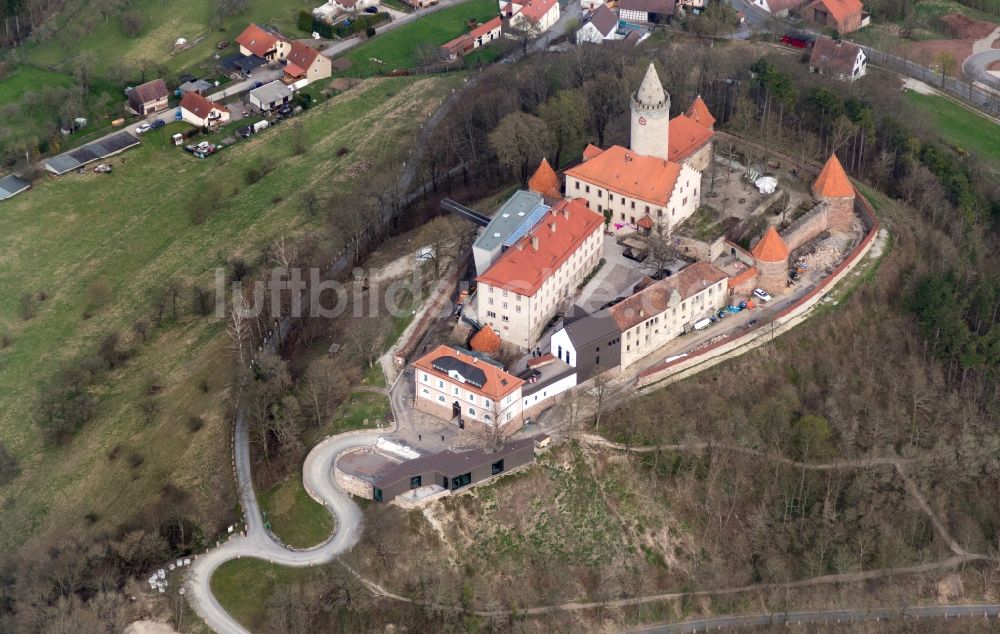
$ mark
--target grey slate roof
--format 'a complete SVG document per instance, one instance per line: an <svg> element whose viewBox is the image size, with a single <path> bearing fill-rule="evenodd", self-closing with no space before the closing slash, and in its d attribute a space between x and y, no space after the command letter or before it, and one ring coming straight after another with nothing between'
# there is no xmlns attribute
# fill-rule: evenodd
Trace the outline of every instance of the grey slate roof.
<svg viewBox="0 0 1000 634"><path fill-rule="evenodd" d="M265 104L269 104L284 100L292 95L293 91L280 80L276 80L250 91L250 95L254 97L260 102Z"/></svg>
<svg viewBox="0 0 1000 634"><path fill-rule="evenodd" d="M544 197L540 193L519 190L505 202L485 229L483 234L475 241L475 246L484 250L491 251L499 245L510 246L534 226L549 209L544 203Z"/></svg>
<svg viewBox="0 0 1000 634"><path fill-rule="evenodd" d="M13 196L29 188L31 184L29 181L22 179L15 175L11 174L0 179L0 200L4 200Z"/></svg>
<svg viewBox="0 0 1000 634"><path fill-rule="evenodd" d="M108 137L58 155L44 161L47 169L57 175L63 174L93 161L116 154L139 144L139 140L129 132L123 130Z"/></svg>
<svg viewBox="0 0 1000 634"><path fill-rule="evenodd" d="M198 80L189 81L184 83L179 86L179 90L183 94L190 92L196 92L200 93L213 87L213 84L203 79L196 79Z"/></svg>
<svg viewBox="0 0 1000 634"><path fill-rule="evenodd" d="M598 30L605 38L616 30L618 23L618 17L606 4L602 4L595 11L590 21Z"/></svg>
<svg viewBox="0 0 1000 634"><path fill-rule="evenodd" d="M616 322L609 309L604 309L582 318L565 326L566 332L570 339L578 350L588 344L598 340L616 336L621 333Z"/></svg>

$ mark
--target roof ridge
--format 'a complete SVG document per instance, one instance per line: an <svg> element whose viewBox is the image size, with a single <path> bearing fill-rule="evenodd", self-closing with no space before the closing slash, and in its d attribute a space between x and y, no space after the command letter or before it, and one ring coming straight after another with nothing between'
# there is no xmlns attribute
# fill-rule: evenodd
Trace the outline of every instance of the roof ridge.
<svg viewBox="0 0 1000 634"><path fill-rule="evenodd" d="M855 196L853 186L836 154L832 153L811 187L816 196L833 198L850 197Z"/></svg>

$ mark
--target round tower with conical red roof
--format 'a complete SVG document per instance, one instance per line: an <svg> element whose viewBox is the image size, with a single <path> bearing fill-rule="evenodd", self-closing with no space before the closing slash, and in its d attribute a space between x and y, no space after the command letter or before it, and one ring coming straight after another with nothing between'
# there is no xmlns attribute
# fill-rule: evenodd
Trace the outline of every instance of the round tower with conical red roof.
<svg viewBox="0 0 1000 634"><path fill-rule="evenodd" d="M784 241L773 226L769 226L763 237L752 247L751 252L755 261L755 265L759 272L758 281L759 286L770 293L775 294L782 292L787 287L789 251Z"/></svg>
<svg viewBox="0 0 1000 634"><path fill-rule="evenodd" d="M853 207L856 194L853 186L836 154L832 154L812 186L812 193L817 202L827 205L827 212L828 228L833 231L848 231L852 228L854 221Z"/></svg>

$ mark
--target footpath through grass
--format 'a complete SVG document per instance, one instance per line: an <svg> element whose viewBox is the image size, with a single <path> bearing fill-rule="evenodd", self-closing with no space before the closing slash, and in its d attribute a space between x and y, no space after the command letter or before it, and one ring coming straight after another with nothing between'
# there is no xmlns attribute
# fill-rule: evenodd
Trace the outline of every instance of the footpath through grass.
<svg viewBox="0 0 1000 634"><path fill-rule="evenodd" d="M436 51L437 47L469 31L466 20L472 18L484 23L497 14L497 6L495 0L469 0L460 4L421 17L382 36L378 36L343 56L351 62L351 67L340 74L362 77L385 73L398 69L411 69L419 64L421 47L429 47ZM372 58L380 60L382 64L375 62Z"/></svg>
<svg viewBox="0 0 1000 634"><path fill-rule="evenodd" d="M927 95L909 91L905 98L926 114L933 122L942 139L951 144L961 151L968 151L987 161L995 168L1000 169L1000 126L986 118L946 98L936 95Z"/></svg>
<svg viewBox="0 0 1000 634"><path fill-rule="evenodd" d="M377 171L396 159L414 137L417 125L450 89L457 77L375 79L304 113L292 123L273 128L202 161L151 136L140 147L109 160L115 173L43 177L32 190L0 205L0 333L10 337L10 346L0 351L0 438L20 460L23 475L2 490L4 504L0 513L0 549L10 551L32 537L92 526L94 530L112 528L137 512L169 482L191 494L184 511L211 526L232 502L227 403L231 357L222 321L188 315L153 331L124 367L107 376L94 390L99 402L93 417L68 445L47 446L34 422L39 394L56 373L90 350L110 331L130 337L131 324L152 314L151 297L170 280L211 289L214 272L236 254L252 261L266 242L312 230L324 220L306 215L298 196L303 190L320 186L326 195L365 195L347 168L369 160ZM223 188L224 197L201 226L191 223L191 209L210 183ZM163 388L155 398L159 408L149 423L137 405L147 396L148 377L156 377ZM275 160L275 169L256 184L247 185L243 175L266 154ZM35 295L46 293L35 317L24 321L20 315L21 294ZM311 145L301 154L295 154L288 125L301 125ZM85 319L96 283L107 290L103 304ZM198 431L186 424L194 415L204 419ZM185 293L178 304L189 307L191 298Z"/></svg>

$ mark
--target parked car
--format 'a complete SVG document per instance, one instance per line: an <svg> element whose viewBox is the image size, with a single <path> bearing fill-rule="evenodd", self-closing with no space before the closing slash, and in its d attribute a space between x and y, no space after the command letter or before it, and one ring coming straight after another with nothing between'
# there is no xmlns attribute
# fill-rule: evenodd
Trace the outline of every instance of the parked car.
<svg viewBox="0 0 1000 634"><path fill-rule="evenodd" d="M94 172L99 173L111 173L112 169L110 165L104 164L99 164L94 168Z"/></svg>
<svg viewBox="0 0 1000 634"><path fill-rule="evenodd" d="M629 247L623 251L623 256L627 258L640 263L644 261L648 257L648 253L644 251L640 251Z"/></svg>
<svg viewBox="0 0 1000 634"><path fill-rule="evenodd" d="M264 82L256 81L253 86L254 89L261 87L264 84L262 83Z"/></svg>
<svg viewBox="0 0 1000 634"><path fill-rule="evenodd" d="M151 129L151 125L147 123L143 122L135 129L136 134L143 134Z"/></svg>
<svg viewBox="0 0 1000 634"><path fill-rule="evenodd" d="M716 316L719 320L723 319L728 315L727 310L723 309L718 311Z"/></svg>
<svg viewBox="0 0 1000 634"><path fill-rule="evenodd" d="M671 276L672 274L671 270L664 268L650 276L651 278L658 281Z"/></svg>
<svg viewBox="0 0 1000 634"><path fill-rule="evenodd" d="M772 298L767 292L760 288L755 288L752 294L759 299L764 302L769 302Z"/></svg>
<svg viewBox="0 0 1000 634"><path fill-rule="evenodd" d="M230 41L228 40L223 40L219 42L216 44L217 49L221 50L226 48L230 46Z"/></svg>
<svg viewBox="0 0 1000 634"><path fill-rule="evenodd" d="M374 14L378 13L378 8L376 7L368 7L364 9L364 13Z"/></svg>
<svg viewBox="0 0 1000 634"><path fill-rule="evenodd" d="M150 124L150 129L154 130L163 127L167 123L161 119L154 119Z"/></svg>
<svg viewBox="0 0 1000 634"><path fill-rule="evenodd" d="M246 125L248 126L243 126L237 129L237 135L242 138L247 138L253 135L254 131L253 125Z"/></svg>
<svg viewBox="0 0 1000 634"><path fill-rule="evenodd" d="M759 321L756 319L752 319L746 325L748 329L751 329L759 325Z"/></svg>

